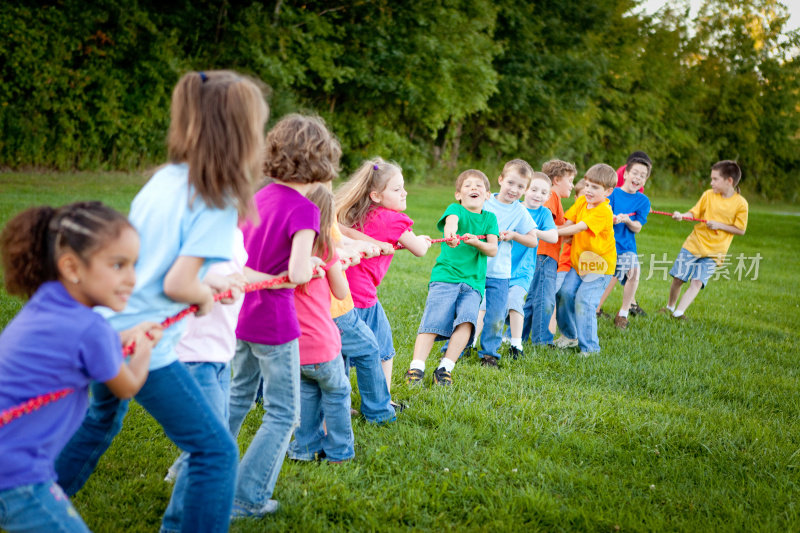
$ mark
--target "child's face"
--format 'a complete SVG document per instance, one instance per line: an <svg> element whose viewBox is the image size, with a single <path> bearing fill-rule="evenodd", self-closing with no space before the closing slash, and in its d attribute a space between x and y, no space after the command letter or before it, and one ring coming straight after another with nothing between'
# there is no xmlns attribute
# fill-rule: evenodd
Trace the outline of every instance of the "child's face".
<svg viewBox="0 0 800 533"><path fill-rule="evenodd" d="M397 171L393 175L386 183L385 189L381 192L373 191L369 194L372 201L388 209L400 212L405 211L406 207L406 201L407 193L404 187L404 180L401 172Z"/></svg>
<svg viewBox="0 0 800 533"><path fill-rule="evenodd" d="M507 175L498 177L498 182L500 186L500 190L496 198L502 203L509 204L521 199L527 188L529 180L522 177L517 171L509 171Z"/></svg>
<svg viewBox="0 0 800 533"><path fill-rule="evenodd" d="M459 190L455 194L456 200L460 202L462 206L471 212L479 213L482 211L484 202L490 197L490 191L486 189L486 186L483 179L479 177L469 177L463 181Z"/></svg>
<svg viewBox="0 0 800 533"><path fill-rule="evenodd" d="M596 207L612 193L614 188L605 188L600 184L585 180L585 184L582 192L586 199L588 208Z"/></svg>
<svg viewBox="0 0 800 533"><path fill-rule="evenodd" d="M728 178L723 177L718 170L711 170L711 185L713 192L721 194L726 195L731 193L734 189L733 182L733 178L728 177Z"/></svg>
<svg viewBox="0 0 800 533"><path fill-rule="evenodd" d="M625 192L634 193L644 186L648 178L648 168L644 165L639 163L635 163L626 167L624 174L624 182L622 188Z"/></svg>
<svg viewBox="0 0 800 533"><path fill-rule="evenodd" d="M568 175L559 176L554 178L552 186L552 191L555 191L558 196L562 198L568 198L570 195L573 188L573 183L576 176L575 174L566 174Z"/></svg>
<svg viewBox="0 0 800 533"><path fill-rule="evenodd" d="M525 206L532 209L540 208L550 195L551 185L543 179L535 178L531 180L531 182L525 195Z"/></svg>

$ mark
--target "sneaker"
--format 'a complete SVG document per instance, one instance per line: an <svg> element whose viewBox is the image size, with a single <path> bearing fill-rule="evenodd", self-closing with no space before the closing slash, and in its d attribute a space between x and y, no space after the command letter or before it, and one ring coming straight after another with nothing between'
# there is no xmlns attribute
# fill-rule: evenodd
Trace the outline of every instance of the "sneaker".
<svg viewBox="0 0 800 533"><path fill-rule="evenodd" d="M626 329L628 325L628 321L627 317L623 317L618 315L616 315L614 319L614 326L618 328L619 329L625 330Z"/></svg>
<svg viewBox="0 0 800 533"><path fill-rule="evenodd" d="M163 480L165 482L172 484L174 484L177 476L177 473L171 466Z"/></svg>
<svg viewBox="0 0 800 533"><path fill-rule="evenodd" d="M405 380L406 384L411 385L418 385L422 383L424 376L424 371L417 369L409 369L405 375Z"/></svg>
<svg viewBox="0 0 800 533"><path fill-rule="evenodd" d="M674 316L674 314L670 316L672 318L679 321L684 321L686 320L686 316L687 315L683 314L679 316Z"/></svg>
<svg viewBox="0 0 800 533"><path fill-rule="evenodd" d="M629 311L631 315L644 317L648 314L640 307L638 303L635 302L630 305Z"/></svg>
<svg viewBox="0 0 800 533"><path fill-rule="evenodd" d="M558 348L564 349L571 348L578 346L578 339L571 339L567 337L562 335L562 336L555 340L553 344Z"/></svg>
<svg viewBox="0 0 800 533"><path fill-rule="evenodd" d="M477 354L477 348L473 345L468 345L462 352L460 356L460 358L465 357L469 357Z"/></svg>
<svg viewBox="0 0 800 533"><path fill-rule="evenodd" d="M600 308L602 309L597 310L596 313L597 318L603 318L610 319L611 317L609 314L604 311L604 309Z"/></svg>
<svg viewBox="0 0 800 533"><path fill-rule="evenodd" d="M249 510L238 504L234 503L231 515L231 520L235 520L245 518L259 518L269 514L273 514L279 509L279 502L273 499L269 499L266 504L256 511Z"/></svg>
<svg viewBox="0 0 800 533"><path fill-rule="evenodd" d="M480 361L483 366L491 367L495 367L495 368L499 366L499 358L488 354L483 356L483 357Z"/></svg>
<svg viewBox="0 0 800 533"><path fill-rule="evenodd" d="M392 401L390 401L390 405L395 409L395 413L398 414L404 411L408 407L407 405L403 403L399 403Z"/></svg>
<svg viewBox="0 0 800 533"><path fill-rule="evenodd" d="M514 346L510 346L508 351L511 358L515 360L524 356L524 354L523 350L518 348Z"/></svg>
<svg viewBox="0 0 800 533"><path fill-rule="evenodd" d="M671 310L665 306L661 308L658 311L659 314L666 314L671 316L674 311L675 310Z"/></svg>
<svg viewBox="0 0 800 533"><path fill-rule="evenodd" d="M452 385L452 380L451 373L447 371L443 367L439 367L434 371L433 376L433 383L439 385L444 386L448 386Z"/></svg>
<svg viewBox="0 0 800 533"><path fill-rule="evenodd" d="M510 344L511 340L510 337L505 337L504 335L501 340L501 345L505 345Z"/></svg>

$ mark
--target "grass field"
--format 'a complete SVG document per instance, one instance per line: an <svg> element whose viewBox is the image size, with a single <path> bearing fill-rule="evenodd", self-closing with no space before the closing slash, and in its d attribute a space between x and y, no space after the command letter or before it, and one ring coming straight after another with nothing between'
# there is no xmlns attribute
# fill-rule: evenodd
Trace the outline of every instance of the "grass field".
<svg viewBox="0 0 800 533"><path fill-rule="evenodd" d="M425 301L427 281L438 251L434 247L424 259L399 252L378 294L393 325L397 353L392 395L410 406L390 427L375 427L354 419L357 459L346 465L285 463L274 494L282 505L275 517L234 523L232 531L296 530L301 531L441 530L644 531L800 531L800 362L797 335L800 330L800 296L795 292L800 274L800 217L777 214L792 208L752 204L747 235L733 239L728 279L713 280L689 309L687 322L677 322L655 312L665 303L669 282L665 273L692 225L653 215L637 241L645 263L637 300L650 315L633 318L627 331L619 332L605 319L599 325L602 354L582 360L574 352L528 348L524 360L503 360L500 370L482 368L474 358L460 361L454 371L454 387L408 389L402 382ZM88 524L95 531L156 531L172 488L161 480L178 452L141 408L134 404L124 427L85 488L73 500ZM0 174L0 225L21 208L41 203L59 204L80 199L101 199L124 211L145 178L126 174ZM408 212L418 232L435 234L434 223L453 196L449 187L411 187ZM650 197L656 210L689 209L696 199ZM0 290L0 326L4 326L22 305ZM244 450L257 425L261 412L252 411L239 440ZM610 312L620 303L619 288L605 306ZM428 378L439 357L430 357Z"/></svg>

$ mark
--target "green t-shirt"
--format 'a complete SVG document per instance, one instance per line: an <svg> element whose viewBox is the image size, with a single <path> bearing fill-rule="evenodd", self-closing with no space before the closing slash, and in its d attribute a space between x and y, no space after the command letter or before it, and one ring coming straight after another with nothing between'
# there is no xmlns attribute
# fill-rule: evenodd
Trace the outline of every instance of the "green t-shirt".
<svg viewBox="0 0 800 533"><path fill-rule="evenodd" d="M431 282L466 283L475 289L483 296L485 284L487 265L487 257L476 248L463 243L452 249L447 243L441 243L441 250L431 274ZM472 213L458 203L454 203L449 205L437 224L437 228L443 232L446 218L451 215L458 215L458 235L469 234L479 235L499 234L497 219L494 213L484 210L480 213Z"/></svg>

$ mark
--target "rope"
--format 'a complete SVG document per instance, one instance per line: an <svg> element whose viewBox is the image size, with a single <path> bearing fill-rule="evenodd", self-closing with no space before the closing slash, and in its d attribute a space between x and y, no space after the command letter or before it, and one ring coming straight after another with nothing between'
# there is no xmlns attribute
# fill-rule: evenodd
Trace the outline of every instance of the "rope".
<svg viewBox="0 0 800 533"><path fill-rule="evenodd" d="M692 217L688 216L681 217L684 220L699 222L703 223L707 223L707 220ZM653 210L648 213L650 214L654 214L667 216L672 217L673 213ZM633 212L631 213L627 213L628 216L633 216L637 214L637 212Z"/></svg>
<svg viewBox="0 0 800 533"><path fill-rule="evenodd" d="M439 243L448 242L448 239L444 238L439 238L437 239L431 239L431 244ZM399 244L394 245L394 249L398 250L401 249L405 249L404 245L397 243ZM467 239L462 236L457 235L456 238L459 241L463 241ZM480 235L476 237L479 239L485 239L488 237L485 235Z"/></svg>

